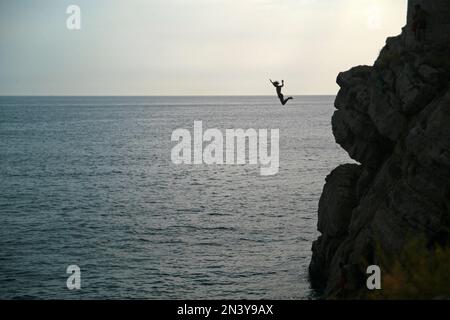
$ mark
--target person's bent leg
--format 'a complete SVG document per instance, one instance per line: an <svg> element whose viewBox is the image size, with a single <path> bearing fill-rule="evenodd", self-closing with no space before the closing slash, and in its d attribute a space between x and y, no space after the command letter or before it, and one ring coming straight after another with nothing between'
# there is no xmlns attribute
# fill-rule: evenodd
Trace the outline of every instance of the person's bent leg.
<svg viewBox="0 0 450 320"><path fill-rule="evenodd" d="M287 104L288 101L293 99L293 97L289 97L281 102L283 103L282 104L283 106Z"/></svg>

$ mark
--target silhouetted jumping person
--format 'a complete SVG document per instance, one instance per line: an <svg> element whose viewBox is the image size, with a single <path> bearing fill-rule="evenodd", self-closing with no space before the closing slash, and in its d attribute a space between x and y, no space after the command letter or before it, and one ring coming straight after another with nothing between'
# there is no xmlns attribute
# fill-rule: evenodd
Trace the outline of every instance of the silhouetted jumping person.
<svg viewBox="0 0 450 320"><path fill-rule="evenodd" d="M293 99L293 97L288 97L286 100L281 92L282 87L283 89L284 84L284 80L282 80L282 84L280 85L281 84L277 81L273 82L275 81L270 80L271 83L275 86L278 97L279 98L282 105L285 106L288 101Z"/></svg>

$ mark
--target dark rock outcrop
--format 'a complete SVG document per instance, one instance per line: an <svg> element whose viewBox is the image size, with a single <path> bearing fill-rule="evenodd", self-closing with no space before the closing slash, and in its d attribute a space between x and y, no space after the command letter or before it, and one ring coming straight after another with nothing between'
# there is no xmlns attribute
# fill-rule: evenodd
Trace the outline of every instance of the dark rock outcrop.
<svg viewBox="0 0 450 320"><path fill-rule="evenodd" d="M332 119L332 127L336 142L349 153L350 157L360 163L340 166L328 176L319 205L318 229L322 234L313 244L313 254L310 266L310 276L312 285L323 292L325 297L364 297L366 291L365 274L367 266L374 264L383 265L376 253L380 250L384 255L398 257L410 239L422 237L431 245L436 242L445 243L450 239L450 21L450 1L413 1L409 3L409 20L401 35L388 39L373 67L359 66L338 75L337 82L341 88L335 100L336 111ZM411 31L411 7L420 2L428 13L429 23L424 43L418 43ZM341 285L344 267L345 271L345 286Z"/></svg>

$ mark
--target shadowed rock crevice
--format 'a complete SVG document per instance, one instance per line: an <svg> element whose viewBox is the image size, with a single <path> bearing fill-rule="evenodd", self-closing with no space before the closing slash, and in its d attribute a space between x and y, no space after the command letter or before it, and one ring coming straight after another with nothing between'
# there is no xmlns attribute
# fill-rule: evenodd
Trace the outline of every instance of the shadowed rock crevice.
<svg viewBox="0 0 450 320"><path fill-rule="evenodd" d="M319 204L318 226L321 236L313 244L313 254L310 266L310 276L312 285L327 297L365 297L367 293L365 272L368 265L375 264L385 267L379 256L398 257L410 240L422 237L432 247L434 242L448 243L450 226L450 38L450 1L436 1L431 4L424 1L409 1L408 23L400 36L388 38L374 66L358 66L338 75L337 82L340 87L335 103L336 111L332 118L332 128L336 141L358 164L348 164L336 168L327 178ZM411 7L418 3L422 4L431 20L426 32L426 41L418 44L411 32ZM344 269L346 281L341 280Z"/></svg>

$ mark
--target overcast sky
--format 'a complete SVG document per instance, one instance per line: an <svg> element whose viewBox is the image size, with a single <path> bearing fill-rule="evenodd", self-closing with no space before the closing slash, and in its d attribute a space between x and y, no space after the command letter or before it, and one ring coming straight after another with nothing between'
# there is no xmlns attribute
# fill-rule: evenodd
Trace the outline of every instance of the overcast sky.
<svg viewBox="0 0 450 320"><path fill-rule="evenodd" d="M338 88L335 82L337 73L359 64L373 64L387 37L399 34L406 21L406 0L74 0L70 1L56 0L0 0L0 94L53 95L264 95L274 93L268 78L286 80L286 94L335 94ZM81 9L81 30L75 31L66 29L66 7L76 3Z"/></svg>

